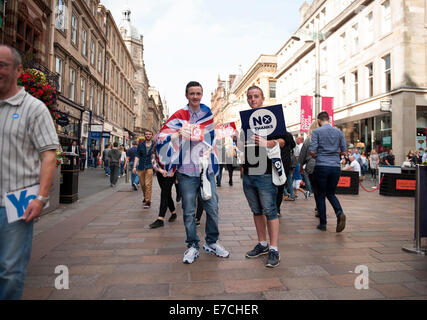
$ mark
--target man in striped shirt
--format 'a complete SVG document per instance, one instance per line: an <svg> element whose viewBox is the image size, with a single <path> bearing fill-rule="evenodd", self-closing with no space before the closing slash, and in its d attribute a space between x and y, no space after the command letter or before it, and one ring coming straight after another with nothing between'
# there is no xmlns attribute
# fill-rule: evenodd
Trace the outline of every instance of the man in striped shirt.
<svg viewBox="0 0 427 320"><path fill-rule="evenodd" d="M53 121L48 109L43 103L26 92L23 87L17 87L17 81L23 69L21 58L15 49L0 44L0 186L0 299L20 299L23 291L27 265L31 254L34 219L41 215L44 204L48 201L49 191L53 180L56 163L56 150L59 146L58 138ZM3 197L7 193L39 184L39 191L36 199L29 202L22 219L12 223L8 223Z"/></svg>

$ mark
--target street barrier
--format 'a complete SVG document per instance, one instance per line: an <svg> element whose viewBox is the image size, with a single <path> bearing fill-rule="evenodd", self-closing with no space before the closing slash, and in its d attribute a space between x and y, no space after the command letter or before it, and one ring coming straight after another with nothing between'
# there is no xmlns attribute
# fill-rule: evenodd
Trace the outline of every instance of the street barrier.
<svg viewBox="0 0 427 320"><path fill-rule="evenodd" d="M355 194L355 195L359 194L359 173L354 171L346 171L342 170L341 173L340 179L337 186L336 194Z"/></svg>
<svg viewBox="0 0 427 320"><path fill-rule="evenodd" d="M381 177L382 181L380 188L380 195L386 196L415 197L416 183L416 179L415 174L407 174L401 173L403 174L393 173L382 173Z"/></svg>
<svg viewBox="0 0 427 320"><path fill-rule="evenodd" d="M427 165L417 165L416 172L416 181L415 204L415 217L414 244L402 247L402 251L403 250L407 252L425 255L427 254L427 247L422 247L421 239L427 237L427 197L425 196L427 193Z"/></svg>

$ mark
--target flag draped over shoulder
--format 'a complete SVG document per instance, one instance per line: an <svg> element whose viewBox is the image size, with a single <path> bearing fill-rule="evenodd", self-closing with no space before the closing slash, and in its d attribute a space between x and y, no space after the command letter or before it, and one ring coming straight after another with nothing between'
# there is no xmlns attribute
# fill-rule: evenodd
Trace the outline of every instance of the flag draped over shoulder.
<svg viewBox="0 0 427 320"><path fill-rule="evenodd" d="M156 147L158 154L158 163L169 173L174 173L182 164L183 154L183 138L172 139L172 135L178 132L182 128L184 124L190 122L190 116L189 107L188 105L173 114L164 125L157 136L156 143ZM204 142L198 142L203 143L213 148L212 152L210 155L210 162L215 175L217 174L219 168L215 145L215 130L213 119L213 115L209 107L201 103L200 108L206 114L196 122L204 132Z"/></svg>

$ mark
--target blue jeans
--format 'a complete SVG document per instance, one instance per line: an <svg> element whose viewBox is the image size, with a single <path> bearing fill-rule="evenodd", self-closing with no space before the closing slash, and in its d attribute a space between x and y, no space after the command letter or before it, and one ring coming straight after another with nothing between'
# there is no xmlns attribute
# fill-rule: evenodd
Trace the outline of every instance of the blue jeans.
<svg viewBox="0 0 427 320"><path fill-rule="evenodd" d="M320 226L326 226L326 198L328 199L332 206L334 210L337 217L343 212L342 208L338 199L335 194L341 171L339 167L320 166L316 166L313 174L316 180L317 190L317 205L318 211L320 218Z"/></svg>
<svg viewBox="0 0 427 320"><path fill-rule="evenodd" d="M306 186L306 190L312 194L313 194L313 192L310 180L309 179L308 175L304 170L302 177L304 182Z"/></svg>
<svg viewBox="0 0 427 320"><path fill-rule="evenodd" d="M139 177L137 173L133 173L133 169L132 171L134 164L134 162L130 162L128 166L129 166L131 174L131 183L132 187L134 185L136 186L138 183L139 185Z"/></svg>
<svg viewBox="0 0 427 320"><path fill-rule="evenodd" d="M192 177L179 173L178 174L178 184L182 198L183 218L186 231L186 242L188 248L193 247L199 250L199 239L197 235L195 216L197 204L196 198L200 192L200 187L201 177ZM218 225L218 197L216 191L215 178L212 172L208 177L211 186L212 196L210 200L203 201L203 207L206 212L206 228L205 230L206 236L205 240L207 244L212 244L217 242L219 236Z"/></svg>
<svg viewBox="0 0 427 320"><path fill-rule="evenodd" d="M124 176L123 175L125 171L124 170L124 166L125 162L123 161L121 161L120 164L120 176Z"/></svg>
<svg viewBox="0 0 427 320"><path fill-rule="evenodd" d="M252 212L256 216L260 216L264 214L268 220L273 220L278 218L277 214L278 210L276 202L277 192L277 187L272 183L272 174L256 175L246 175L246 173L243 177L243 187L244 193Z"/></svg>
<svg viewBox="0 0 427 320"><path fill-rule="evenodd" d="M109 165L108 160L104 160L104 169L106 174L108 175L112 174L111 173Z"/></svg>
<svg viewBox="0 0 427 320"><path fill-rule="evenodd" d="M290 195L291 198L295 198L295 196L293 186L293 170L292 170L286 175L287 179L286 186L284 189L284 194L285 196Z"/></svg>
<svg viewBox="0 0 427 320"><path fill-rule="evenodd" d="M0 207L0 300L17 300L21 299L25 281L27 265L30 259L32 246L33 228L33 222L28 223L22 220L9 224L7 218L5 207Z"/></svg>
<svg viewBox="0 0 427 320"><path fill-rule="evenodd" d="M221 186L222 174L224 166L224 164L219 164L219 170L218 174L216 178L217 184L219 186Z"/></svg>

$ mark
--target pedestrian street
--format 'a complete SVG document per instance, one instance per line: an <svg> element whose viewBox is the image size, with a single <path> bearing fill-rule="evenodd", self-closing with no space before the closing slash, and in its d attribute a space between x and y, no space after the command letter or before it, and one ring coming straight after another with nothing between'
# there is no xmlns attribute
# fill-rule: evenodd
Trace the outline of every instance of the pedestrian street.
<svg viewBox="0 0 427 320"><path fill-rule="evenodd" d="M219 198L219 242L231 252L229 258L221 259L200 251L200 257L191 265L183 264L182 259L186 246L181 204L177 205L178 219L171 223L167 222L168 214L163 228L151 229L147 226L157 218L160 199L160 189L155 178L153 184L152 205L150 209L142 209L142 191L132 191L130 184L126 184L123 177L117 187L101 191L78 202L65 206L51 214L45 215L35 224L33 248L25 284L23 299L51 300L56 299L119 299L195 299L241 299L245 300L282 299L351 299L427 299L427 257L404 252L401 247L412 242L414 227L414 198L380 196L378 192L368 193L360 190L359 195L337 195L347 217L347 228L341 233L335 233L336 219L331 206L327 204L327 232L317 230L318 219L314 215L314 199L310 196L307 201L301 193L295 202L283 201L281 208L279 245L281 258L280 265L273 269L264 267L265 256L253 259L246 259L244 254L258 242L251 212L244 196L239 172L234 171L234 186L226 184L217 189ZM356 271L357 266L368 267L367 288L356 288L356 278L360 276ZM197 230L202 246L204 241L205 212ZM57 277L66 275L63 270L68 270L68 289L62 288ZM100 167L96 172L101 183L108 181Z"/></svg>

